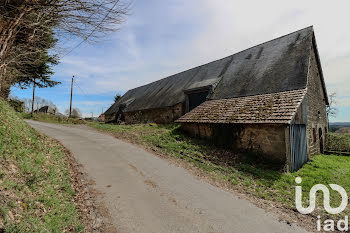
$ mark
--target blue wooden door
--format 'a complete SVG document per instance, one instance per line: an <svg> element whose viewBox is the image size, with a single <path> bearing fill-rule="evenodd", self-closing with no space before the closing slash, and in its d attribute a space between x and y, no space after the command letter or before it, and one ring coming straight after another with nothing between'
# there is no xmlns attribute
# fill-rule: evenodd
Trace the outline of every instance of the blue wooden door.
<svg viewBox="0 0 350 233"><path fill-rule="evenodd" d="M307 144L306 129L306 125L302 124L294 124L296 125L291 125L290 130L291 151L291 171L293 172L298 170L308 161Z"/></svg>

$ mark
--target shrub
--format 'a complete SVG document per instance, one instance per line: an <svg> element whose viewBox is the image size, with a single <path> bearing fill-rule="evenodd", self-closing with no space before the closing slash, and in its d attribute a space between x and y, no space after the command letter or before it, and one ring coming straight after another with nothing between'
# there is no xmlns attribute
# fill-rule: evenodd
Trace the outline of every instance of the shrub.
<svg viewBox="0 0 350 233"><path fill-rule="evenodd" d="M9 99L8 101L11 107L13 107L16 112L24 112L24 102L21 101L16 99Z"/></svg>
<svg viewBox="0 0 350 233"><path fill-rule="evenodd" d="M342 152L350 152L350 134L341 134L329 133L327 136L327 150L331 151Z"/></svg>

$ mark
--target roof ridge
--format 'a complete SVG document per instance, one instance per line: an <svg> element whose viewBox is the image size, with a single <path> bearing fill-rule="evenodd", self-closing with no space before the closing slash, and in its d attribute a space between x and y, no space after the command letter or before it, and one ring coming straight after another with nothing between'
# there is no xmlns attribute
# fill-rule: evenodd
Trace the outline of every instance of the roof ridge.
<svg viewBox="0 0 350 233"><path fill-rule="evenodd" d="M301 31L311 28L313 29L313 25L306 27L290 33L283 35L267 41L261 43L256 45L240 51L229 56L228 57L235 55L248 50L262 45L276 40L280 39L284 37L286 37ZM226 56L225 58L227 58Z"/></svg>
<svg viewBox="0 0 350 233"><path fill-rule="evenodd" d="M208 65L215 62L221 61L228 58L232 57L240 53L244 52L248 50L265 44L282 38L286 37L298 32L308 29L312 28L313 30L313 25L306 27L295 31L278 37L261 43L245 49L240 51L216 60L202 64L203 65L198 65L194 67L184 70L168 76L140 86L127 90L129 91L145 86L155 83L182 73L204 66Z"/></svg>

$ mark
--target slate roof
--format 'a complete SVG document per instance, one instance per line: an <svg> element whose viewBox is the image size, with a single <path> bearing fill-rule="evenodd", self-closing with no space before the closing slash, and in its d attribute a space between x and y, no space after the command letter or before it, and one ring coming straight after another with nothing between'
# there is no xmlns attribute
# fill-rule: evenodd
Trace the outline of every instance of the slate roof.
<svg viewBox="0 0 350 233"><path fill-rule="evenodd" d="M38 112L45 113L55 113L56 112L55 109L49 106L45 106L41 107L39 110L35 110L35 112L40 111Z"/></svg>
<svg viewBox="0 0 350 233"><path fill-rule="evenodd" d="M301 89L306 88L308 67L309 60L314 33L312 27L303 29L245 50L227 57L171 76L131 90L121 97L119 101L110 107L105 113L106 115L116 113L121 105L125 105L124 112L129 112L139 110L161 108L175 105L185 101L185 91L194 88L199 88L204 85L211 85L215 81L219 80L214 92L207 98L214 100L256 95Z"/></svg>
<svg viewBox="0 0 350 233"><path fill-rule="evenodd" d="M270 94L265 94L246 97L242 97L226 99L206 101L191 111L180 118L175 122L182 123L274 123L289 124L294 117L295 113L300 105L306 93L306 89L302 89L300 90L296 90Z"/></svg>

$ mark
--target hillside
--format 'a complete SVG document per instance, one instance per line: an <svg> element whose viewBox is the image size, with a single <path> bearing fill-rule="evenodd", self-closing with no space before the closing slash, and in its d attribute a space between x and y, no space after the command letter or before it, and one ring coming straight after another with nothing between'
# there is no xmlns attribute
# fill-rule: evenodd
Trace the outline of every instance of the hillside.
<svg viewBox="0 0 350 233"><path fill-rule="evenodd" d="M344 131L345 131L346 134L348 130L346 129L350 129L350 122L332 122L330 123L329 124L329 128L330 132L334 132L341 133ZM336 132L339 130L340 130L342 131ZM345 128L345 130L342 130L343 129Z"/></svg>
<svg viewBox="0 0 350 233"><path fill-rule="evenodd" d="M350 134L350 127L344 127L339 129L334 133L343 134Z"/></svg>
<svg viewBox="0 0 350 233"><path fill-rule="evenodd" d="M350 122L331 122L328 124L333 125L347 126L350 127Z"/></svg>
<svg viewBox="0 0 350 233"><path fill-rule="evenodd" d="M78 211L73 201L75 192L73 187L69 170L69 163L64 152L64 148L52 140L39 134L25 123L8 105L7 103L0 99L0 213L0 232L82 232L83 230Z"/></svg>

